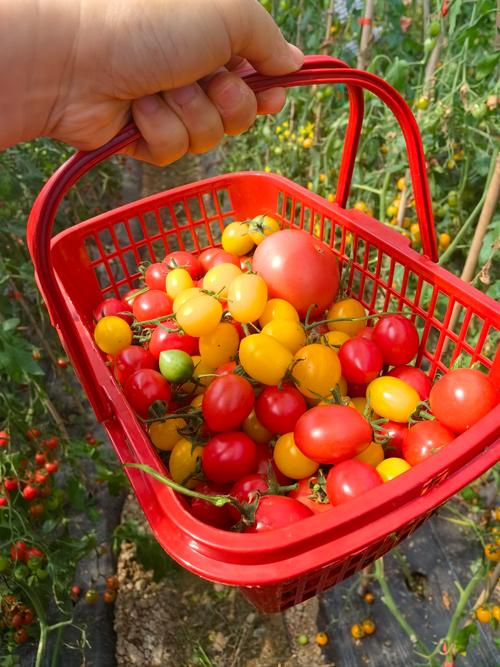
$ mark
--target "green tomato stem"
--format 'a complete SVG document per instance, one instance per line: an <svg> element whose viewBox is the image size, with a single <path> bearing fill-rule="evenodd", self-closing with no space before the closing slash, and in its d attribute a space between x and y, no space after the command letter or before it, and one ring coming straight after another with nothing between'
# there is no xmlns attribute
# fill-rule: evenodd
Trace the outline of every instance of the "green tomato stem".
<svg viewBox="0 0 500 667"><path fill-rule="evenodd" d="M402 315L411 313L409 311L388 311L384 312L360 317L352 318L347 317L343 318L336 318L323 320L304 325L304 329L308 331L315 328L320 325L332 323L337 322L349 322L364 321L378 318L391 315L400 314Z"/></svg>

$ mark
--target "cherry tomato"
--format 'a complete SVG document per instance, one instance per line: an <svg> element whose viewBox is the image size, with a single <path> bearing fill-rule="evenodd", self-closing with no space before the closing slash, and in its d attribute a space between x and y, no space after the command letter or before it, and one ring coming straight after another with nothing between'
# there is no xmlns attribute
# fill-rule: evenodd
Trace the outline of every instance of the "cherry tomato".
<svg viewBox="0 0 500 667"><path fill-rule="evenodd" d="M365 326L357 335L359 337L365 338L369 340L373 340L373 335L374 327L369 326Z"/></svg>
<svg viewBox="0 0 500 667"><path fill-rule="evenodd" d="M301 393L296 388L289 384L285 384L279 388L275 386L266 387L257 398L255 404L255 411L257 418L264 428L273 433L288 433L294 430L296 423L300 416L306 412L307 406L305 401Z"/></svg>
<svg viewBox="0 0 500 667"><path fill-rule="evenodd" d="M235 482L242 477L252 472L255 466L256 454L256 444L245 434L238 431L226 431L211 438L202 449L202 466L204 474L210 481L222 483Z"/></svg>
<svg viewBox="0 0 500 667"><path fill-rule="evenodd" d="M135 345L131 345L120 351L115 357L114 368L115 375L119 382L123 385L131 374L137 370L145 368L157 369L157 361L151 353L143 347Z"/></svg>
<svg viewBox="0 0 500 667"><path fill-rule="evenodd" d="M472 369L461 368L450 371L438 380L432 388L429 399L432 412L441 423L456 433L462 433L473 425L492 410L499 402L499 394L489 377L479 371Z"/></svg>
<svg viewBox="0 0 500 667"><path fill-rule="evenodd" d="M213 247L202 251L199 257L200 264L202 265L203 270L202 274L207 271L212 267L212 263L216 255L217 255L224 251L220 248Z"/></svg>
<svg viewBox="0 0 500 667"><path fill-rule="evenodd" d="M258 215L251 220L249 224L249 234L254 243L258 245L268 236L280 230L280 222L268 215Z"/></svg>
<svg viewBox="0 0 500 667"><path fill-rule="evenodd" d="M298 480L298 485L296 489L289 492L287 496L297 500L302 503L307 507L315 514L323 513L332 509L332 505L328 500L325 493L316 488L318 485L317 477L313 475L309 478Z"/></svg>
<svg viewBox="0 0 500 667"><path fill-rule="evenodd" d="M179 325L187 335L198 337L202 337L214 331L220 322L222 314L222 307L219 301L215 298L206 294L202 294L193 298L181 305L176 314L176 318Z"/></svg>
<svg viewBox="0 0 500 667"><path fill-rule="evenodd" d="M347 320L347 318L361 318L366 316L365 309L361 303L355 299L351 298L347 298L336 302L329 309L324 319L333 320ZM366 324L366 320L361 320L357 321L333 321L328 323L328 330L342 332L351 337L355 336L365 328Z"/></svg>
<svg viewBox="0 0 500 667"><path fill-rule="evenodd" d="M169 469L172 479L176 482L184 485L189 488L193 488L198 484L192 477L197 470L198 464L202 457L203 447L199 446L193 446L193 444L189 439L181 438L175 445L171 452L169 460Z"/></svg>
<svg viewBox="0 0 500 667"><path fill-rule="evenodd" d="M382 423L375 427L377 437L383 444L385 452L390 456L397 457L401 457L403 450L403 443L408 429L408 425L392 421L388 421Z"/></svg>
<svg viewBox="0 0 500 667"><path fill-rule="evenodd" d="M158 262L150 265L146 270L144 274L144 279L147 286L150 290L156 290L165 291L166 280L169 269L163 262Z"/></svg>
<svg viewBox="0 0 500 667"><path fill-rule="evenodd" d="M91 605L95 604L98 600L98 592L94 589L91 588L86 591L85 596L85 600L87 604Z"/></svg>
<svg viewBox="0 0 500 667"><path fill-rule="evenodd" d="M438 421L431 421L429 420L416 423L408 429L403 445L403 454L404 458L409 464L413 466L429 457L453 441L456 437L454 433Z"/></svg>
<svg viewBox="0 0 500 667"><path fill-rule="evenodd" d="M315 473L319 467L319 463L308 458L299 450L294 441L293 432L281 435L275 443L273 455L274 461L277 467L283 474L292 479L304 479L309 477Z"/></svg>
<svg viewBox="0 0 500 667"><path fill-rule="evenodd" d="M226 504L219 507L205 500L197 498L191 498L191 514L204 523L222 529L229 529L235 522L230 511L230 504ZM205 495L216 496L229 494L228 486L212 483L205 483L196 487L196 491Z"/></svg>
<svg viewBox="0 0 500 667"><path fill-rule="evenodd" d="M117 596L117 592L114 590L108 590L110 589L103 591L103 601L107 604L111 604L115 602Z"/></svg>
<svg viewBox="0 0 500 667"><path fill-rule="evenodd" d="M217 376L229 375L234 373L237 367L237 365L236 361L230 361L218 367L215 372Z"/></svg>
<svg viewBox="0 0 500 667"><path fill-rule="evenodd" d="M300 318L295 307L283 299L277 298L273 298L268 301L262 314L259 318L259 322L262 328L263 327L273 320L277 319L294 320L298 322Z"/></svg>
<svg viewBox="0 0 500 667"><path fill-rule="evenodd" d="M253 525L245 527L245 532L265 532L288 526L311 516L313 516L313 512L302 503L290 497L284 496L267 495L260 498L259 504L255 513L255 521Z"/></svg>
<svg viewBox="0 0 500 667"><path fill-rule="evenodd" d="M172 350L165 350L160 353L159 362L159 366L160 372L164 378L170 382L177 384L181 384L188 381L192 377L194 370L194 364L191 356L182 350L176 349Z"/></svg>
<svg viewBox="0 0 500 667"><path fill-rule="evenodd" d="M204 420L210 431L218 432L227 431L233 431L240 427L243 422L251 412L254 405L254 394L252 385L242 376L232 374L216 378L207 389L203 397L202 408Z"/></svg>
<svg viewBox="0 0 500 667"><path fill-rule="evenodd" d="M329 331L321 335L321 342L325 345L332 347L337 351L346 341L350 339L349 335L343 332L339 331Z"/></svg>
<svg viewBox="0 0 500 667"><path fill-rule="evenodd" d="M243 477L234 483L229 492L230 495L240 503L250 503L256 500L257 492L262 494L268 491L269 486L267 481L259 474L254 473ZM241 515L239 511L234 505L230 505L229 508L230 515L232 516L234 523L238 522L241 518Z"/></svg>
<svg viewBox="0 0 500 667"><path fill-rule="evenodd" d="M231 361L236 355L238 350L240 338L237 330L233 324L226 322L220 322L212 332L204 336L200 337L199 342L200 355L209 366L216 368Z"/></svg>
<svg viewBox="0 0 500 667"><path fill-rule="evenodd" d="M262 329L262 333L271 336L277 340L294 354L306 344L306 334L301 323L295 320L275 319L266 324Z"/></svg>
<svg viewBox="0 0 500 667"><path fill-rule="evenodd" d="M37 496L39 492L38 488L33 486L30 484L26 484L22 492L22 495L24 499L29 501L34 500Z"/></svg>
<svg viewBox="0 0 500 667"><path fill-rule="evenodd" d="M408 364L414 358L418 351L419 343L419 339L417 330L414 324L404 316L396 314L380 318L374 327L373 334L373 340L380 350L386 364L397 366Z"/></svg>
<svg viewBox="0 0 500 667"><path fill-rule="evenodd" d="M242 429L252 440L258 444L261 443L267 443L273 438L273 433L263 426L256 416L255 409L253 409L248 416L247 416L242 425Z"/></svg>
<svg viewBox="0 0 500 667"><path fill-rule="evenodd" d="M19 485L18 479L15 477L8 477L4 478L4 485L5 489L9 492L11 492L17 489Z"/></svg>
<svg viewBox="0 0 500 667"><path fill-rule="evenodd" d="M178 268L179 269L174 269L168 273L164 289L166 289L167 295L173 300L184 291L193 287L193 280L190 274L186 269Z"/></svg>
<svg viewBox="0 0 500 667"><path fill-rule="evenodd" d="M125 396L133 409L140 417L145 418L151 417L150 410L156 401L168 404L171 398L171 392L170 385L159 372L151 369L141 369L132 373L128 378L123 388Z"/></svg>
<svg viewBox="0 0 500 667"><path fill-rule="evenodd" d="M332 349L320 344L314 343L303 347L295 353L292 374L294 379L297 383L297 387L304 396L315 399L323 397L327 397L331 394L331 390L338 384L341 376L341 365L337 353Z"/></svg>
<svg viewBox="0 0 500 667"><path fill-rule="evenodd" d="M326 405L313 407L301 416L297 422L294 431L295 442L298 447L307 457L320 463L335 464L357 455L369 445L372 439L372 429L367 420L351 407L339 405Z"/></svg>
<svg viewBox="0 0 500 667"><path fill-rule="evenodd" d="M361 461L350 459L342 462L332 467L328 474L326 486L328 498L333 505L338 505L360 496L383 483L382 479L377 471L371 466Z"/></svg>
<svg viewBox="0 0 500 667"><path fill-rule="evenodd" d="M253 260L253 268L265 281L268 287L270 296L285 299L296 308L300 316L305 317L311 305L315 304L311 312L312 316L322 313L334 300L337 294L339 285L339 275L338 262L332 250L325 244L302 230L287 229L277 232L264 239L256 248ZM307 267L307 280L304 280L303 272L297 267Z"/></svg>
<svg viewBox="0 0 500 667"><path fill-rule="evenodd" d="M18 560L23 562L27 560L28 556L27 555L27 546L25 542L21 540L17 540L14 544L11 545L10 552L11 559L14 561Z"/></svg>
<svg viewBox="0 0 500 667"><path fill-rule="evenodd" d="M362 452L355 457L355 459L366 463L375 468L384 460L384 450L381 444L376 442L371 442Z"/></svg>
<svg viewBox="0 0 500 667"><path fill-rule="evenodd" d="M248 253L254 248L254 242L249 233L249 224L245 222L231 222L223 230L221 241L223 249L227 252L240 256Z"/></svg>
<svg viewBox="0 0 500 667"><path fill-rule="evenodd" d="M125 320L128 324L132 324L134 318L132 314L130 305L123 299L111 298L106 298L96 308L93 313L94 319L97 322L105 316L115 316L120 317ZM122 313L130 313L129 315L125 315Z"/></svg>
<svg viewBox="0 0 500 667"><path fill-rule="evenodd" d="M266 385L277 385L284 377L293 359L291 352L280 343L273 338L262 333L260 334L253 334L244 338L240 343L239 354L240 364L248 375L259 382Z"/></svg>
<svg viewBox="0 0 500 667"><path fill-rule="evenodd" d="M194 355L192 358L194 366L194 373L193 380L197 380L197 384L191 381L184 383L181 387L181 391L186 394L192 394L193 392L197 395L202 394L209 385L215 379L211 376L215 375L215 369L205 363L203 359L199 356Z"/></svg>
<svg viewBox="0 0 500 667"><path fill-rule="evenodd" d="M52 462L47 462L44 467L46 471L50 474L54 474L58 469L59 465L57 461L50 461Z"/></svg>
<svg viewBox="0 0 500 667"><path fill-rule="evenodd" d="M391 457L384 460L377 465L376 468L384 483L390 481L396 477L411 469L411 465L404 459L395 457Z"/></svg>
<svg viewBox="0 0 500 667"><path fill-rule="evenodd" d="M0 431L0 447L7 447L8 444L10 440L10 436L8 432L6 431Z"/></svg>
<svg viewBox="0 0 500 667"><path fill-rule="evenodd" d="M205 275L203 279L203 289L212 292L218 297L223 299L227 299L229 286L236 277L242 275L241 269L233 264L229 263L222 263L211 268Z"/></svg>
<svg viewBox="0 0 500 667"><path fill-rule="evenodd" d="M405 365L396 367L390 370L386 375L399 378L414 388L419 395L421 401L428 400L432 384L430 379L421 369Z"/></svg>
<svg viewBox="0 0 500 667"><path fill-rule="evenodd" d="M132 341L132 331L129 325L124 319L114 316L105 316L97 322L94 332L94 339L98 348L102 351L113 356L122 350L131 345Z"/></svg>
<svg viewBox="0 0 500 667"><path fill-rule="evenodd" d="M194 298L203 294L202 288L197 286L198 287L192 287L181 292L175 299L172 307L173 313L177 314L180 307L189 300Z"/></svg>
<svg viewBox="0 0 500 667"><path fill-rule="evenodd" d="M371 407L377 414L386 419L400 423L404 423L408 422L410 417L417 407L420 400L419 396L416 390L405 382L395 377L384 376L375 379L367 387L366 395Z"/></svg>
<svg viewBox="0 0 500 667"><path fill-rule="evenodd" d="M260 276L253 274L245 273L239 275L232 280L227 291L227 297L228 309L232 317L237 321L243 323L247 323L255 321L261 316L265 308L268 298L268 290L265 282Z"/></svg>
<svg viewBox="0 0 500 667"><path fill-rule="evenodd" d="M279 485L285 486L291 484L292 480L282 473L277 467L274 461L272 448L268 444L262 443L256 444L256 459L255 472L268 482L272 482L275 479Z"/></svg>
<svg viewBox="0 0 500 667"><path fill-rule="evenodd" d="M238 255L231 253L225 251L219 248L219 251L213 258L208 269L209 270L221 264L232 264L240 269L240 259Z"/></svg>
<svg viewBox="0 0 500 667"><path fill-rule="evenodd" d="M376 344L369 340L361 337L355 337L345 342L341 347L339 353L339 358L342 370L342 374L349 384L367 384L376 378L381 372L383 365L383 360L382 355Z"/></svg>
<svg viewBox="0 0 500 667"><path fill-rule="evenodd" d="M14 640L16 644L21 645L19 644L24 644L29 638L28 631L24 628L19 628L14 634Z"/></svg>
<svg viewBox="0 0 500 667"><path fill-rule="evenodd" d="M160 318L172 313L172 301L164 291L156 290L150 290L140 295L135 299L132 307L134 316L139 322Z"/></svg>
<svg viewBox="0 0 500 667"><path fill-rule="evenodd" d="M177 349L182 350L190 355L196 355L198 352L198 340L195 338L186 334L180 330L176 322L171 320L166 320L154 328L149 343L148 349L155 359L159 359L160 353L165 350L170 350Z"/></svg>
<svg viewBox="0 0 500 667"><path fill-rule="evenodd" d="M191 276L193 280L199 279L203 275L204 269L199 259L195 257L192 253L184 251L174 251L168 254L167 254L163 261L167 265L169 269L181 268L186 269Z"/></svg>

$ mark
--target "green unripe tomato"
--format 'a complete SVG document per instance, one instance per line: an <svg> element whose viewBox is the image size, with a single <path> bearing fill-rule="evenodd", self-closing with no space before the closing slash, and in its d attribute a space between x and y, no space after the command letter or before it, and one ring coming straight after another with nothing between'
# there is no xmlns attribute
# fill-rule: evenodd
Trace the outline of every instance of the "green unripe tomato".
<svg viewBox="0 0 500 667"><path fill-rule="evenodd" d="M186 382L192 377L194 370L194 364L191 356L182 350L174 350L165 350L160 353L159 362L159 369L164 378L173 383L178 384Z"/></svg>
<svg viewBox="0 0 500 667"><path fill-rule="evenodd" d="M436 37L440 34L441 30L441 26L439 20L433 20L430 24L428 28L428 33L430 37Z"/></svg>
<svg viewBox="0 0 500 667"><path fill-rule="evenodd" d="M10 564L9 559L4 556L0 556L0 573L4 572L8 569Z"/></svg>
<svg viewBox="0 0 500 667"><path fill-rule="evenodd" d="M484 102L482 103L476 103L471 106L470 111L473 117L477 120L482 120L486 115L488 110L487 106Z"/></svg>
<svg viewBox="0 0 500 667"><path fill-rule="evenodd" d="M447 198L448 205L452 208L456 208L456 207L458 203L458 196L456 191L453 190L448 193Z"/></svg>

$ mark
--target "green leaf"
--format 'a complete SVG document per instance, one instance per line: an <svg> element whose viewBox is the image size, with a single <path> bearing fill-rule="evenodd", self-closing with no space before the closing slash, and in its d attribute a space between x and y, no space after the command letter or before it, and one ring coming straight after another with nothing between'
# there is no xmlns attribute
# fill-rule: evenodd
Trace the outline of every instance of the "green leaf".
<svg viewBox="0 0 500 667"><path fill-rule="evenodd" d="M462 0L455 0L451 5L449 12L449 28L448 30L450 38L452 36L455 30L457 19L462 7Z"/></svg>
<svg viewBox="0 0 500 667"><path fill-rule="evenodd" d="M9 332L15 330L18 325L19 325L20 321L18 318L13 317L13 318L6 319L2 324L2 328L4 332Z"/></svg>
<svg viewBox="0 0 500 667"><path fill-rule="evenodd" d="M500 50L499 52L487 54L477 63L476 68L476 79L480 80L484 78L490 74L496 67L500 60Z"/></svg>
<svg viewBox="0 0 500 667"><path fill-rule="evenodd" d="M87 504L86 499L86 490L82 482L78 478L72 477L67 480L66 486L66 490L68 494L69 502L75 509L83 511L86 507Z"/></svg>
<svg viewBox="0 0 500 667"><path fill-rule="evenodd" d="M461 654L465 654L470 640L473 636L478 634L477 624L473 623L469 623L462 628L458 633L456 637L454 642L457 653Z"/></svg>

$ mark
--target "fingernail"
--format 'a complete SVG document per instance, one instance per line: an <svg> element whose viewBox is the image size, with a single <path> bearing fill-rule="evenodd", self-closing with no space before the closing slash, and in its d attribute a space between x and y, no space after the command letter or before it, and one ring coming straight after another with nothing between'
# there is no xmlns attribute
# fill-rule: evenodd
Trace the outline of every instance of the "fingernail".
<svg viewBox="0 0 500 667"><path fill-rule="evenodd" d="M197 85L189 85L182 87L173 89L169 91L169 95L175 103L181 106L187 105L197 97L198 93L198 89Z"/></svg>
<svg viewBox="0 0 500 667"><path fill-rule="evenodd" d="M135 104L139 111L145 114L152 114L157 112L160 108L161 103L157 96L153 95L151 96L143 97L137 100Z"/></svg>
<svg viewBox="0 0 500 667"><path fill-rule="evenodd" d="M289 51L291 58L298 68L302 67L304 60L304 55L302 51L296 46L288 42Z"/></svg>
<svg viewBox="0 0 500 667"><path fill-rule="evenodd" d="M243 98L243 92L239 84L233 81L230 81L223 84L217 91L217 105L223 109L231 110L240 105Z"/></svg>

